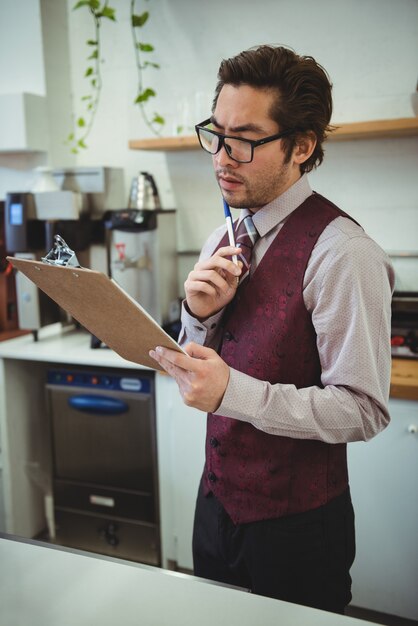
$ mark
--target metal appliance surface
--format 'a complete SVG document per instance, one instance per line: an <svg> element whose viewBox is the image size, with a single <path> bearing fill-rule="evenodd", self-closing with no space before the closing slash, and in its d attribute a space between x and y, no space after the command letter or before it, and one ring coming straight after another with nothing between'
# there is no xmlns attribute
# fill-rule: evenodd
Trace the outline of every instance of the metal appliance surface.
<svg viewBox="0 0 418 626"><path fill-rule="evenodd" d="M160 324L173 321L170 317L170 308L178 299L177 253L176 234L176 210L152 210L127 209L118 211L111 211L106 214L105 225L107 233L109 267L108 274Z"/></svg>
<svg viewBox="0 0 418 626"><path fill-rule="evenodd" d="M161 203L156 183L152 175L147 172L140 172L137 176L133 178L130 193L128 205L128 209L151 210L156 210L161 209Z"/></svg>
<svg viewBox="0 0 418 626"><path fill-rule="evenodd" d="M68 546L155 565L161 563L155 413L153 372L99 372L95 369L57 369L48 370L47 392L51 433L53 498L57 543Z"/></svg>

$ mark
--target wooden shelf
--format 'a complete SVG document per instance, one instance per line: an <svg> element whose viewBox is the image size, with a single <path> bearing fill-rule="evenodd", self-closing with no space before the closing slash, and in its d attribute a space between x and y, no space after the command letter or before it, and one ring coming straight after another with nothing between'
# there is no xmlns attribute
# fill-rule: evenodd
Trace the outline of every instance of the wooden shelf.
<svg viewBox="0 0 418 626"><path fill-rule="evenodd" d="M367 139L391 137L405 137L418 135L418 117L406 118L360 122L348 123L339 125L335 124L338 128L330 135L329 140L340 141L346 141L360 139Z"/></svg>
<svg viewBox="0 0 418 626"><path fill-rule="evenodd" d="M337 128L329 137L329 141L344 141L392 137L405 137L418 135L418 117L413 117L409 118L405 118L338 124L334 124ZM182 136L178 137L154 138L139 140L131 140L129 143L129 148L135 150L160 151L181 151L198 149L200 146L196 136Z"/></svg>
<svg viewBox="0 0 418 626"><path fill-rule="evenodd" d="M160 151L181 151L198 149L200 146L197 136L182 136L178 137L154 138L140 140L133 140L129 141L129 148L135 150Z"/></svg>

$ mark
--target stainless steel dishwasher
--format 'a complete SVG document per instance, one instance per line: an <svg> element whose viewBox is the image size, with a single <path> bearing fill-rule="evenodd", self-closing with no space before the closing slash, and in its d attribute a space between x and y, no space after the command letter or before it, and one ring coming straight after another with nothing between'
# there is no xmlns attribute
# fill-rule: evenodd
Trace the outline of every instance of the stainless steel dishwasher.
<svg viewBox="0 0 418 626"><path fill-rule="evenodd" d="M154 372L144 371L111 372L97 369L57 369L48 370L47 390L51 436L54 513L57 543L68 546L155 565L161 563L158 494L157 457L154 389Z"/></svg>

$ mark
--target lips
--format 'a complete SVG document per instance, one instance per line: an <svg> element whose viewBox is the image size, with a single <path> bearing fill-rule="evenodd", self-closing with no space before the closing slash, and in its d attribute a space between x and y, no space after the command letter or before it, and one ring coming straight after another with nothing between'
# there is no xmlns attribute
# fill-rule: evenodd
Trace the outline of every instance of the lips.
<svg viewBox="0 0 418 626"><path fill-rule="evenodd" d="M217 176L218 182L221 188L226 191L233 191L240 187L244 183L236 178L232 176L219 174Z"/></svg>

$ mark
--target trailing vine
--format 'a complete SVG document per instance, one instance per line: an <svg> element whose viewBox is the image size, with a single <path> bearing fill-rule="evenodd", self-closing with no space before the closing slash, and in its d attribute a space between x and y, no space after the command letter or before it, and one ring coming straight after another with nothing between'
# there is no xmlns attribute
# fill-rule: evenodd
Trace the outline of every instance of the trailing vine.
<svg viewBox="0 0 418 626"><path fill-rule="evenodd" d="M76 127L68 136L66 142L70 147L72 152L77 154L81 148L86 150L87 146L85 142L92 129L94 121L98 108L102 87L101 66L102 60L100 46L100 33L101 23L103 19L109 19L116 22L115 13L115 9L111 8L106 1L102 7L100 5L100 0L79 0L72 10L76 10L84 6L88 8L93 20L94 26L94 39L89 39L86 43L91 53L87 58L88 66L83 77L89 79L90 92L81 98L86 108L85 114L78 117L76 121Z"/></svg>
<svg viewBox="0 0 418 626"><path fill-rule="evenodd" d="M139 39L138 34L138 29L142 28L149 19L149 12L146 11L141 14L135 14L135 0L131 0L130 7L131 28L134 47L137 70L138 82L137 96L134 103L138 105L143 119L152 132L159 135L165 123L164 119L159 113L155 112L151 118L148 115L145 105L150 99L156 96L155 90L149 87L144 88L143 77L143 71L147 68L159 69L159 64L148 60L142 61L142 54L148 55L154 51L154 46Z"/></svg>
<svg viewBox="0 0 418 626"><path fill-rule="evenodd" d="M83 77L89 81L89 92L81 98L85 111L77 117L73 130L66 139L65 143L69 145L72 153L77 154L80 150L87 148L86 140L92 129L99 104L102 87L101 65L103 61L101 54L101 34L100 30L103 18L116 21L115 9L109 6L108 0L101 6L100 0L80 0L74 5L73 10L86 7L89 11L93 21L94 31L94 38L87 40L86 44L89 51L88 64ZM145 11L141 14L135 14L135 0L130 1L130 22L135 53L135 57L138 79L137 94L134 104L139 106L143 120L153 133L159 135L165 123L164 118L156 112L152 116L148 116L145 105L152 98L156 96L155 90L149 87L143 88L143 71L147 68L159 69L160 65L150 60L142 61L142 55L146 56L154 51L154 46L145 42L138 37L138 29L142 28L149 18L149 12Z"/></svg>

